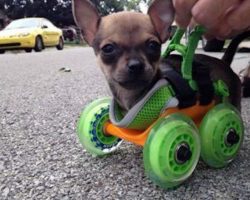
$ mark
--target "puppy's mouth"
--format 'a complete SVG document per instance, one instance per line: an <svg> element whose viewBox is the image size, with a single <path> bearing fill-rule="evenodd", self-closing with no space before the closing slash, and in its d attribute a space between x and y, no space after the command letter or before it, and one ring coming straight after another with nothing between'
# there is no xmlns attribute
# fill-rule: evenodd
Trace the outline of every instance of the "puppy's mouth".
<svg viewBox="0 0 250 200"><path fill-rule="evenodd" d="M152 81L148 80L139 79L127 80L119 80L113 79L114 81L122 87L128 90L135 90L147 87L150 83Z"/></svg>
<svg viewBox="0 0 250 200"><path fill-rule="evenodd" d="M138 80L136 81L130 81L124 82L120 82L119 85L126 89L131 90L135 90L139 88L143 88L148 86L149 82L150 81Z"/></svg>

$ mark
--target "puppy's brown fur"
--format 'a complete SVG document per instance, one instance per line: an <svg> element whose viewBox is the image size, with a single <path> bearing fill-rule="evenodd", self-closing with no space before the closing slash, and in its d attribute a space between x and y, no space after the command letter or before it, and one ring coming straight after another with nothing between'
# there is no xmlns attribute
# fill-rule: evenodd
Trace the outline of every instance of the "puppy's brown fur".
<svg viewBox="0 0 250 200"><path fill-rule="evenodd" d="M90 46L92 46L98 59L98 62L106 78L115 99L125 111L131 108L152 86L161 76L160 66L180 68L181 58L170 56L163 64L160 58L161 50L161 45L169 38L169 28L173 21L174 17L174 10L171 0L154 0L149 8L148 15L132 12L122 12L113 14L103 17L99 17L97 11L91 3L87 0L73 0L73 9L76 22L83 31L84 38ZM210 67L210 75L213 80L223 79L229 87L230 91L229 101L240 109L240 81L237 76L230 68L230 64L208 56L202 55L196 55L194 59L196 63L201 63Z"/></svg>

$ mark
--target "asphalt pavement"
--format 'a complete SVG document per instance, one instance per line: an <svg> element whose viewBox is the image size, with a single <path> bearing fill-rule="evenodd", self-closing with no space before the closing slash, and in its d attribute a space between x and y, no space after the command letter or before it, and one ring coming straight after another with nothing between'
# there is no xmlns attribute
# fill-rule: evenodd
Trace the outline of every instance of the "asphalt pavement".
<svg viewBox="0 0 250 200"><path fill-rule="evenodd" d="M242 99L242 115L245 125L245 139L238 156L230 165L223 169L211 169L202 162L199 163L191 178L176 190L166 191L156 186L145 176L142 157L142 148L136 146L127 142L123 143L118 150L111 155L103 158L97 158L92 156L84 150L78 140L76 133L76 122L82 109L91 101L109 94L104 78L97 65L93 51L89 48L67 48L61 52L52 48L41 53L8 53L0 56L0 200L53 199L57 200L78 199L91 199L95 200L104 199L138 200L171 199L250 199L250 99ZM250 53L241 53L236 56L232 67L238 71L246 66L250 60ZM70 68L72 72L65 72L60 68ZM213 53L213 56L221 57L221 54Z"/></svg>

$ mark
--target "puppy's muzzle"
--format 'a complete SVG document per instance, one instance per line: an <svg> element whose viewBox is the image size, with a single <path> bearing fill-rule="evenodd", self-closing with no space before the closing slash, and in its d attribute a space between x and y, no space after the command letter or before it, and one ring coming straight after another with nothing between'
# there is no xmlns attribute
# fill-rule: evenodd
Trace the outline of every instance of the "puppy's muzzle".
<svg viewBox="0 0 250 200"><path fill-rule="evenodd" d="M144 72L145 66L145 64L140 60L136 58L132 58L134 59L130 59L127 64L127 68L130 75L138 75Z"/></svg>

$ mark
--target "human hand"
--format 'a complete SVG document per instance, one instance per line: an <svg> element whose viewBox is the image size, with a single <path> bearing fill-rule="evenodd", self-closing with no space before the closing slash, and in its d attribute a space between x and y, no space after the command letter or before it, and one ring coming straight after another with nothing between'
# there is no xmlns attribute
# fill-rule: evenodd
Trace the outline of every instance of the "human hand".
<svg viewBox="0 0 250 200"><path fill-rule="evenodd" d="M173 0L174 8L175 6L176 15L175 19L178 25L183 28L186 28L190 23L192 21L205 27L208 35L219 38L225 38L230 37L246 30L250 28L250 0Z"/></svg>

